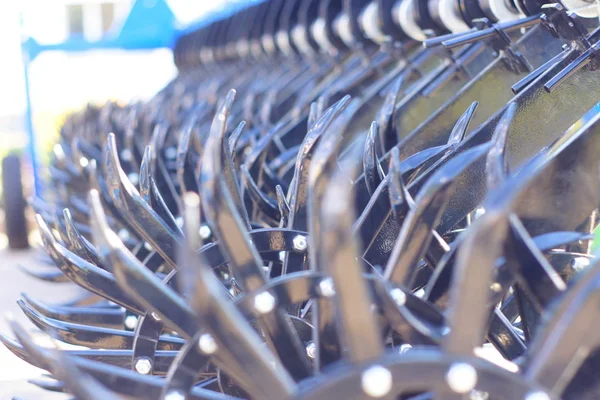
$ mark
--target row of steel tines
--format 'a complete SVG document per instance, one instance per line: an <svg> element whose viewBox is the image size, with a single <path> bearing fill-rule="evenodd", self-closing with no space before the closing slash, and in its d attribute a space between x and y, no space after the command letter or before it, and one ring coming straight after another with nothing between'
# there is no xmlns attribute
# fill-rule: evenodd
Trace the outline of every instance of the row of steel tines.
<svg viewBox="0 0 600 400"><path fill-rule="evenodd" d="M228 17L215 20L180 37L174 49L175 62L181 70L235 60L268 60L280 55L288 56L316 57L320 55L334 55L358 49L372 49L422 42L427 47L443 44L452 47L489 37L493 32L475 32L482 29L481 21L500 29L515 30L538 23L545 0L302 0L267 0L234 13Z"/></svg>

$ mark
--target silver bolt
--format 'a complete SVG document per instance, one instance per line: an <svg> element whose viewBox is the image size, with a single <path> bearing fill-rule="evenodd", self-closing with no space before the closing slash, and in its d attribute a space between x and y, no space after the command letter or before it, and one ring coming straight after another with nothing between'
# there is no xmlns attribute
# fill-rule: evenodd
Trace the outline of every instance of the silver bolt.
<svg viewBox="0 0 600 400"><path fill-rule="evenodd" d="M212 354L216 351L218 347L214 339L210 334L206 333L200 336L198 344L200 349L203 353L208 355Z"/></svg>
<svg viewBox="0 0 600 400"><path fill-rule="evenodd" d="M379 398L387 395L391 390L393 381L391 372L387 369L381 366L376 365L370 367L362 373L361 380L362 390L369 396L375 398Z"/></svg>
<svg viewBox="0 0 600 400"><path fill-rule="evenodd" d="M485 213L485 208L481 207L478 207L474 212L474 218L477 219L484 215Z"/></svg>
<svg viewBox="0 0 600 400"><path fill-rule="evenodd" d="M203 224L202 224L199 229L199 234L202 239L205 240L210 238L212 233L210 228L207 225Z"/></svg>
<svg viewBox="0 0 600 400"><path fill-rule="evenodd" d="M83 157L80 157L79 162L80 166L84 168L88 166L89 162L89 160L85 157L81 156Z"/></svg>
<svg viewBox="0 0 600 400"><path fill-rule="evenodd" d="M403 306L406 302L406 298L407 300L406 294L399 288L395 288L389 292L391 296L398 306Z"/></svg>
<svg viewBox="0 0 600 400"><path fill-rule="evenodd" d="M153 247L147 242L144 243L144 248L148 251L153 251Z"/></svg>
<svg viewBox="0 0 600 400"><path fill-rule="evenodd" d="M255 296L254 301L254 307L258 312L262 314L266 314L270 312L275 308L276 300L269 292L263 292Z"/></svg>
<svg viewBox="0 0 600 400"><path fill-rule="evenodd" d="M314 342L310 342L306 347L306 352L309 358L314 359L316 356L316 346Z"/></svg>
<svg viewBox="0 0 600 400"><path fill-rule="evenodd" d="M332 297L335 295L335 291L333 281L330 277L326 278L325 278L319 282L319 290L321 294L325 297Z"/></svg>
<svg viewBox="0 0 600 400"><path fill-rule="evenodd" d="M407 352L412 349L412 346L409 344L402 344L399 348L399 353L403 354Z"/></svg>
<svg viewBox="0 0 600 400"><path fill-rule="evenodd" d="M145 375L149 374L152 370L152 364L151 360L146 357L139 357L135 362L134 366L136 371L141 374Z"/></svg>
<svg viewBox="0 0 600 400"><path fill-rule="evenodd" d="M157 321L160 321L160 317L154 312L152 312L151 315L152 318Z"/></svg>
<svg viewBox="0 0 600 400"><path fill-rule="evenodd" d="M534 392L530 392L526 395L525 400L551 400L550 396L546 393L541 391L532 391Z"/></svg>
<svg viewBox="0 0 600 400"><path fill-rule="evenodd" d="M167 392L164 398L164 400L185 400L185 396L184 395L181 391L177 390L169 390L171 391Z"/></svg>
<svg viewBox="0 0 600 400"><path fill-rule="evenodd" d="M579 272L584 270L590 265L590 261L589 258L585 257L575 257L572 262L572 267L575 271Z"/></svg>
<svg viewBox="0 0 600 400"><path fill-rule="evenodd" d="M501 292L502 288L501 284L497 282L494 282L494 283L490 285L490 289L495 292L497 293Z"/></svg>
<svg viewBox="0 0 600 400"><path fill-rule="evenodd" d="M446 380L449 387L456 393L464 394L470 392L476 385L478 377L475 368L466 363L456 363L451 365L446 375Z"/></svg>
<svg viewBox="0 0 600 400"><path fill-rule="evenodd" d="M177 149L173 147L170 147L165 149L165 157L168 159L172 160L176 159L177 155Z"/></svg>
<svg viewBox="0 0 600 400"><path fill-rule="evenodd" d="M307 245L307 240L305 236L301 235L298 235L293 238L293 246L295 250L302 251L306 250L308 243Z"/></svg>
<svg viewBox="0 0 600 400"><path fill-rule="evenodd" d="M137 317L133 315L130 315L126 317L124 323L126 328L130 330L134 330L135 329L137 325L138 319Z"/></svg>
<svg viewBox="0 0 600 400"><path fill-rule="evenodd" d="M124 242L129 240L130 239L130 235L128 231L124 228L123 228L118 231L118 237Z"/></svg>
<svg viewBox="0 0 600 400"><path fill-rule="evenodd" d="M130 161L132 158L132 154L130 150L128 149L123 149L120 153L121 160L124 161Z"/></svg>
<svg viewBox="0 0 600 400"><path fill-rule="evenodd" d="M128 177L130 181L133 185L137 185L139 182L139 174L134 172L133 172L129 174Z"/></svg>

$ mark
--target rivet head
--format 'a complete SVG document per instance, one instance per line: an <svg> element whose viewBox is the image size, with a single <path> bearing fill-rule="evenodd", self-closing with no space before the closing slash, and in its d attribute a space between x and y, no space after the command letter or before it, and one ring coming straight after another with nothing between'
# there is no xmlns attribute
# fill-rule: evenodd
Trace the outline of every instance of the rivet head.
<svg viewBox="0 0 600 400"><path fill-rule="evenodd" d="M124 323L125 327L130 330L134 330L136 327L138 322L138 318L137 317L133 315L130 315L126 317Z"/></svg>
<svg viewBox="0 0 600 400"><path fill-rule="evenodd" d="M325 278L319 282L319 290L322 296L327 297L332 297L335 295L335 291L333 281L330 277L326 278Z"/></svg>
<svg viewBox="0 0 600 400"><path fill-rule="evenodd" d="M490 289L494 292L499 293L502 291L502 285L500 283L496 282L495 282L490 285Z"/></svg>
<svg viewBox="0 0 600 400"><path fill-rule="evenodd" d="M395 288L389 292L392 298L398 306L403 306L406 302L407 297L405 293L401 289L397 288Z"/></svg>
<svg viewBox="0 0 600 400"><path fill-rule="evenodd" d="M451 365L446 375L446 380L449 387L456 393L464 394L470 392L475 387L478 378L475 368L469 364L465 363L456 363Z"/></svg>
<svg viewBox="0 0 600 400"><path fill-rule="evenodd" d="M153 247L147 242L144 243L144 248L148 251L153 251Z"/></svg>
<svg viewBox="0 0 600 400"><path fill-rule="evenodd" d="M306 347L306 352L309 358L314 359L316 356L316 345L314 342L310 342Z"/></svg>
<svg viewBox="0 0 600 400"><path fill-rule="evenodd" d="M542 391L532 391L527 394L524 400L551 400L550 396L546 393Z"/></svg>
<svg viewBox="0 0 600 400"><path fill-rule="evenodd" d="M208 355L212 354L216 351L218 347L214 339L210 334L206 333L203 333L199 338L198 344L200 349L203 353Z"/></svg>
<svg viewBox="0 0 600 400"><path fill-rule="evenodd" d="M185 400L185 396L181 391L177 390L169 390L165 395L164 400Z"/></svg>
<svg viewBox="0 0 600 400"><path fill-rule="evenodd" d="M210 238L212 233L212 232L208 225L202 224L199 229L199 234L202 239L205 240Z"/></svg>
<svg viewBox="0 0 600 400"><path fill-rule="evenodd" d="M373 398L379 398L387 395L391 390L393 381L391 372L387 369L381 366L376 365L370 367L363 372L361 378L361 383L364 393Z"/></svg>
<svg viewBox="0 0 600 400"><path fill-rule="evenodd" d="M152 371L152 364L151 360L146 357L139 357L135 362L134 367L137 372L143 375L147 375L148 374Z"/></svg>
<svg viewBox="0 0 600 400"><path fill-rule="evenodd" d="M160 321L160 317L154 312L152 312L151 315L152 318L157 321Z"/></svg>
<svg viewBox="0 0 600 400"><path fill-rule="evenodd" d="M165 156L167 159L172 160L176 159L177 155L177 149L173 147L169 147L165 149Z"/></svg>
<svg viewBox="0 0 600 400"><path fill-rule="evenodd" d="M407 352L412 349L412 346L409 344L402 344L399 348L399 352L402 354Z"/></svg>
<svg viewBox="0 0 600 400"><path fill-rule="evenodd" d="M139 182L139 174L134 172L128 174L128 178L133 185L137 185Z"/></svg>
<svg viewBox="0 0 600 400"><path fill-rule="evenodd" d="M298 235L293 238L293 246L295 250L302 251L306 250L307 246L308 246L306 237L302 235Z"/></svg>
<svg viewBox="0 0 600 400"><path fill-rule="evenodd" d="M256 295L254 299L254 306L255 310L262 314L265 314L270 312L275 308L276 300L269 292L263 292Z"/></svg>

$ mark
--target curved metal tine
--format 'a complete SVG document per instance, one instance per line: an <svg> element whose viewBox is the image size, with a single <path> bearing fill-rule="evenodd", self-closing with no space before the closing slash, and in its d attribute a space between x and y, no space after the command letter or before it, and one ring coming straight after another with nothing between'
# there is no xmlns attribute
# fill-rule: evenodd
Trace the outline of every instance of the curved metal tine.
<svg viewBox="0 0 600 400"><path fill-rule="evenodd" d="M30 276L43 281L50 282L60 283L71 282L71 280L60 270L51 269L53 270L35 270L25 266L21 264L17 264L18 269L24 273Z"/></svg>
<svg viewBox="0 0 600 400"><path fill-rule="evenodd" d="M220 179L222 147L221 137L226 129L227 114L236 92L232 90L217 111L210 134L205 144L205 150L202 161L201 188L203 210L207 221L218 239L222 252L230 263L230 269L245 290L250 291L260 289L266 280L262 268L262 262L254 247L249 241L248 233L242 218L237 212L237 208L229 196L228 189Z"/></svg>
<svg viewBox="0 0 600 400"><path fill-rule="evenodd" d="M468 128L478 106L478 102L474 101L461 116L456 123L453 128L449 136L448 144L453 146L457 146L464 138Z"/></svg>
<svg viewBox="0 0 600 400"><path fill-rule="evenodd" d="M286 196L281 186L277 184L276 189L277 201L279 212L281 216L279 227L285 227L289 225L290 206L287 201Z"/></svg>
<svg viewBox="0 0 600 400"><path fill-rule="evenodd" d="M92 211L91 223L93 235L101 257L106 263L112 266L115 276L116 282L123 292L145 308L157 314L164 323L186 339L191 338L198 329L194 317L193 311L188 307L180 296L147 268L124 247L121 241L106 225L103 212L97 191L90 191L89 200Z"/></svg>
<svg viewBox="0 0 600 400"><path fill-rule="evenodd" d="M324 135L332 125L333 121L337 119L350 102L350 96L346 96L325 110L313 125L304 138L296 160L294 175L288 191L288 197L290 208L289 228L306 231L308 226L307 215L307 198L310 186L312 188L310 175L315 168L312 167L316 154L317 143L321 142Z"/></svg>
<svg viewBox="0 0 600 400"><path fill-rule="evenodd" d="M402 226L404 220L409 210L415 206L414 200L405 185L403 177L402 166L399 156L399 151L394 147L391 152L390 161L390 165L388 170L389 184L389 194L391 207L399 226Z"/></svg>
<svg viewBox="0 0 600 400"><path fill-rule="evenodd" d="M35 379L31 379L27 380L27 382L40 388L47 391L53 392L64 393L65 391L65 386L63 382L52 379L41 379L37 378ZM15 397L13 397L13 400L18 399Z"/></svg>
<svg viewBox="0 0 600 400"><path fill-rule="evenodd" d="M378 126L376 122L372 122L368 133L365 140L363 156L363 162L364 178L369 195L372 196L377 187L381 184L384 173L379 162L376 146L377 145L376 141L378 136Z"/></svg>
<svg viewBox="0 0 600 400"><path fill-rule="evenodd" d="M69 209L65 208L63 211L67 235L73 251L79 256L89 262L105 269L100 261L95 248L93 246L86 238L80 235L72 219Z"/></svg>
<svg viewBox="0 0 600 400"><path fill-rule="evenodd" d="M389 142L397 140L395 124L394 123L395 119L396 105L401 88L405 80L405 75L401 74L392 84L384 102L380 109L378 110L375 121L376 121L379 129L378 133L379 143L379 152L378 157L382 156L386 151L387 145Z"/></svg>
<svg viewBox="0 0 600 400"><path fill-rule="evenodd" d="M118 226L124 226L129 234L133 236L136 241L142 240L136 231L128 221L116 207L109 193L105 179L98 172L96 164L96 160L91 160L88 165L90 184L90 188L97 190L101 196L100 196L103 205L108 212L107 219L112 226L116 226L118 221Z"/></svg>
<svg viewBox="0 0 600 400"><path fill-rule="evenodd" d="M176 267L175 257L177 244L180 240L180 235L169 227L159 216L141 197L135 188L128 179L120 167L114 134L109 134L105 154L105 173L110 194L117 208L121 210L123 215L141 237L145 240L160 254L171 269Z"/></svg>
<svg viewBox="0 0 600 400"><path fill-rule="evenodd" d="M154 209L162 220L175 232L180 236L184 235L175 218L169 209L164 200L157 186L155 179L150 175L150 192L151 202Z"/></svg>
<svg viewBox="0 0 600 400"><path fill-rule="evenodd" d="M45 249L52 258L62 272L72 281L76 284L131 311L137 314L144 314L144 312L119 290L119 288L112 274L82 259L54 241L53 237L44 221L36 215L36 219Z"/></svg>
<svg viewBox="0 0 600 400"><path fill-rule="evenodd" d="M247 167L250 173L256 176L255 180L260 186L267 185L271 191L277 183L287 188L285 183L279 179L275 172L270 170L266 164L267 151L272 144L275 137L280 134L282 130L286 125L286 121L281 120L270 129L253 144L254 139L251 140L250 147L251 151L245 158L244 163Z"/></svg>
<svg viewBox="0 0 600 400"><path fill-rule="evenodd" d="M237 146L247 124L243 119L232 132L229 136L228 140L228 144L231 154L231 158L236 166L236 160Z"/></svg>
<svg viewBox="0 0 600 400"><path fill-rule="evenodd" d="M519 218L514 214L510 216L509 243L506 250L506 256L507 263L516 277L520 289L524 291L534 306L540 312L546 308L550 303L554 299L562 293L566 288L566 284L555 269L549 263L541 252L535 245Z"/></svg>
<svg viewBox="0 0 600 400"><path fill-rule="evenodd" d="M564 231L552 232L540 235L532 238L537 248L543 251L553 249L573 243L588 240L593 240L594 236L590 234L578 232Z"/></svg>
<svg viewBox="0 0 600 400"><path fill-rule="evenodd" d="M189 238L182 251L183 258L182 267L187 270L185 276L195 284L191 292L190 303L194 310L199 325L205 327L209 333L204 338L215 341L221 357L223 369L235 379L248 393L253 398L276 399L285 399L290 398L294 389L294 382L275 355L265 346L257 333L231 301L229 294L210 268L206 266L192 249L197 245L198 238L194 236ZM200 213L200 203L197 198L190 194L185 196L184 200L186 204L185 210L194 216ZM256 295L271 296L267 291Z"/></svg>
<svg viewBox="0 0 600 400"><path fill-rule="evenodd" d="M403 224L385 269L384 277L397 285L405 285L410 289L416 266L427 250L433 237L432 231L439 221L444 211L457 178L465 169L479 160L490 148L490 144L484 144L473 148L453 158L440 168L427 182L421 190L415 202L415 207L410 210Z"/></svg>
<svg viewBox="0 0 600 400"><path fill-rule="evenodd" d="M426 287L426 291L424 298L440 306L450 287L450 279L455 263L457 250L462 244L464 236L460 235L453 243L450 249L437 266L435 271ZM585 235L578 232L552 232L547 234L543 234L532 238L534 244L540 251L544 253L558 247L563 246L575 241L581 240ZM498 270L505 268L506 260L505 259L497 266Z"/></svg>
<svg viewBox="0 0 600 400"><path fill-rule="evenodd" d="M109 389L121 394L129 398L141 397L150 400L165 400L161 397L167 380L159 377L147 375L142 375L136 372L122 368L117 368L109 366L104 363L80 358L71 358L79 369L89 374ZM241 400L218 392L203 389L198 387L194 387L185 399L192 400Z"/></svg>
<svg viewBox="0 0 600 400"><path fill-rule="evenodd" d="M493 189L506 179L508 172L508 161L505 156L506 146L506 139L513 119L516 113L517 107L516 103L512 101L502 116L495 129L491 139L492 146L487 156L486 163L486 168L487 186L489 190Z"/></svg>
<svg viewBox="0 0 600 400"><path fill-rule="evenodd" d="M575 283L562 297L553 309L552 315L538 331L528 351L528 359L524 367L525 378L531 381L534 380L544 386L548 387L552 393L560 396L588 356L594 352L600 345L599 337L594 333L598 331L598 307L600 300L600 293L598 289L600 278L599 264L597 258L586 270L577 277Z"/></svg>
<svg viewBox="0 0 600 400"><path fill-rule="evenodd" d="M81 372L78 368L74 366L68 358L58 350L53 350L52 364L53 366L53 375L57 376L64 384L69 393L75 395L78 400L103 400L108 398L118 400L125 400L125 398L109 390L87 374Z"/></svg>
<svg viewBox="0 0 600 400"><path fill-rule="evenodd" d="M401 167L405 164L400 162L399 151L396 147L391 150L389 174L389 192L391 208L397 222L398 226L402 226L409 210L415 208L415 201L404 183L404 175ZM450 247L442 237L434 229L432 232L432 240L425 254L425 258L430 268L434 268L448 251L450 251Z"/></svg>
<svg viewBox="0 0 600 400"><path fill-rule="evenodd" d="M184 125L179 137L177 148L176 163L176 175L180 190L180 195L182 195L188 191L198 191L196 179L193 173L193 169L191 165L189 152L194 130L198 121L198 112L193 112Z"/></svg>
<svg viewBox="0 0 600 400"><path fill-rule="evenodd" d="M145 148L141 166L140 169L140 179L139 181L140 193L146 202L171 229L179 235L182 236L183 234L176 220L163 198L158 188L155 180L152 171L155 170L153 160L155 158L153 153L152 146L148 145Z"/></svg>
<svg viewBox="0 0 600 400"><path fill-rule="evenodd" d="M43 362L47 368L55 377L64 383L69 392L77 396L77 399L86 400L97 400L109 398L120 399L120 396L116 396L85 374L83 374L76 368L72 365L65 355L55 348L45 349L40 348L19 324L10 319L9 323L15 335L24 348L30 355Z"/></svg>
<svg viewBox="0 0 600 400"><path fill-rule="evenodd" d="M234 204L229 196L226 184L220 180L220 173L222 145L219 141L223 134L228 112L236 92L232 90L217 112L210 135L207 141L202 168L201 188L203 192L202 203L208 224L212 227L218 240L221 251L229 262L231 272L245 292L259 291L266 282L266 277L262 269L263 262L255 247L252 243ZM261 325L280 357L284 365L293 376L299 379L310 375L307 356L296 333L292 328L287 316L284 312L278 309L274 309L265 314L260 320Z"/></svg>
<svg viewBox="0 0 600 400"><path fill-rule="evenodd" d="M131 352L121 352L109 351L100 352L96 350L99 360L85 359L90 351L62 351L69 357L68 361L81 371L90 375L112 391L128 396L139 396L143 394L144 398L159 400L164 380L158 377L142 375L129 369L120 368L110 365L111 355L121 357L129 353L127 362L121 367L125 367L131 364ZM36 366L46 369L53 369L49 364L48 350L40 348L35 344L21 326L15 323L11 325L15 335L23 347L1 335L0 339L12 352L18 352L18 356L26 360L32 360ZM223 395L194 387L188 399L226 400ZM164 354L173 352L159 352L164 359ZM161 366L165 364L165 360L160 360ZM173 355L166 359L170 363ZM101 399L114 398L110 396Z"/></svg>
<svg viewBox="0 0 600 400"><path fill-rule="evenodd" d="M258 208L259 211L263 213L268 217L278 221L281 219L278 204L266 194L259 189L256 183L250 174L246 166L242 164L241 169L242 181L243 181L250 197L253 202Z"/></svg>
<svg viewBox="0 0 600 400"><path fill-rule="evenodd" d="M461 356L471 355L476 347L482 345L485 335L491 309L488 302L490 284L497 259L502 255L506 236L508 232L508 215L501 210L492 209L474 222L466 233L463 244L458 251L456 264L453 274L447 318L450 329L443 343L443 347L446 351Z"/></svg>
<svg viewBox="0 0 600 400"><path fill-rule="evenodd" d="M101 365L112 370L121 370L121 368L132 369L133 350L100 350L94 349L92 350L64 350L69 356L84 358L86 362L99 361ZM0 334L0 341L15 355L21 359L41 369L47 369L41 361L36 358L31 356L19 343ZM154 375L165 375L173 360L179 351L166 351L160 350L155 353L155 361L153 371Z"/></svg>
<svg viewBox="0 0 600 400"><path fill-rule="evenodd" d="M180 205L180 200L171 177L164 162L164 158L158 154L153 154L150 171L150 175L155 177L163 194L165 203L169 205L175 214L178 214ZM173 129L167 122L161 121L155 125L152 135L148 143L154 149L164 149L165 142L167 133Z"/></svg>
<svg viewBox="0 0 600 400"><path fill-rule="evenodd" d="M150 179L151 175L152 156L152 147L148 145L144 147L144 152L140 166L139 183L139 193L140 195L148 205L151 205L151 199L150 195L151 187Z"/></svg>
<svg viewBox="0 0 600 400"><path fill-rule="evenodd" d="M308 188L308 200L307 207L309 231L311 233L308 237L309 244L308 248L309 254L310 266L313 271L318 271L322 268L318 260L322 243L318 240L321 230L321 219L319 214L322 200L328 184L328 179L332 174L331 170L338 167L335 161L341 147L342 140L340 124L330 122L322 136L310 164ZM335 308L330 299L321 297L318 301L311 303L313 325L317 328L313 334L313 341L317 347L317 354L315 358L315 369L319 370L325 366L340 359L342 352L335 328ZM315 125L319 124L319 120L326 120L331 118L330 113L334 111L331 107L322 113ZM338 108L345 108L351 98L347 96L334 105ZM342 125L347 123L347 119L339 116Z"/></svg>
<svg viewBox="0 0 600 400"><path fill-rule="evenodd" d="M359 365L376 359L382 355L383 349L382 333L378 331L377 319L371 308L373 301L368 287L363 277L363 266L358 262L359 244L353 235L351 227L354 221L354 195L352 189L353 182L348 177L356 177L360 164L359 148L348 155L341 169L335 172L329 181L329 186L324 195L321 211L322 227L318 241L322 243L319 261L325 271L331 276L335 293L333 300L336 310L336 318L339 329L338 333L352 363Z"/></svg>
<svg viewBox="0 0 600 400"><path fill-rule="evenodd" d="M37 312L45 317L66 322L75 323L90 326L96 326L116 329L120 329L124 326L125 312L122 308L90 307L79 306L79 307L55 305L50 306L33 299L22 292L21 296L26 304Z"/></svg>
<svg viewBox="0 0 600 400"><path fill-rule="evenodd" d="M198 347L198 343L204 332L198 332L181 350L171 365L166 378L166 383L162 391L161 400L169 400L168 396L174 393L180 394L184 400L187 397L209 362L210 356L201 352ZM183 200L184 212L185 214L185 200Z"/></svg>
<svg viewBox="0 0 600 400"><path fill-rule="evenodd" d="M18 299L17 303L26 316L40 329L53 338L69 344L101 349L132 349L135 342L135 333L130 331L92 326L88 326L76 323L65 322L48 318L40 314L23 299ZM157 349L162 350L177 350L186 342L181 338L167 336L161 336L158 342Z"/></svg>

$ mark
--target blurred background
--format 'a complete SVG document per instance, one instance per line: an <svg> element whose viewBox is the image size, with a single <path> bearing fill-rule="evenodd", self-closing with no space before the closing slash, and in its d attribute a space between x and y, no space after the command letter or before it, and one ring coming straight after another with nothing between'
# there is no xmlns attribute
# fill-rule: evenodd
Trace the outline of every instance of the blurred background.
<svg viewBox="0 0 600 400"><path fill-rule="evenodd" d="M176 72L169 46L180 31L208 20L220 10L243 1L221 0L43 0L15 1L1 0L0 5L0 159L12 154L18 154L21 167L23 199L34 194L33 167L30 156L30 138L33 133L38 162L36 173L43 177L45 165L65 116L71 112L85 107L88 103L101 104L109 100L127 102L148 99L172 79ZM19 321L24 317L15 302L21 292L26 291L51 304L64 301L76 295L76 289L44 284L29 277L18 268L19 263L33 269L36 265L36 234L34 229L29 235L29 241L34 249L8 250L5 212L12 193L0 193L0 333L10 332L3 316L11 312ZM26 380L39 377L43 372L21 361L0 345L0 400L18 397L33 399L66 398L61 394L52 395L37 389ZM128 50L113 48L116 40L123 48L127 42L148 49ZM5 183L17 174L14 164L3 173ZM31 227L31 210L26 210L28 223ZM55 46L55 51L40 51Z"/></svg>

